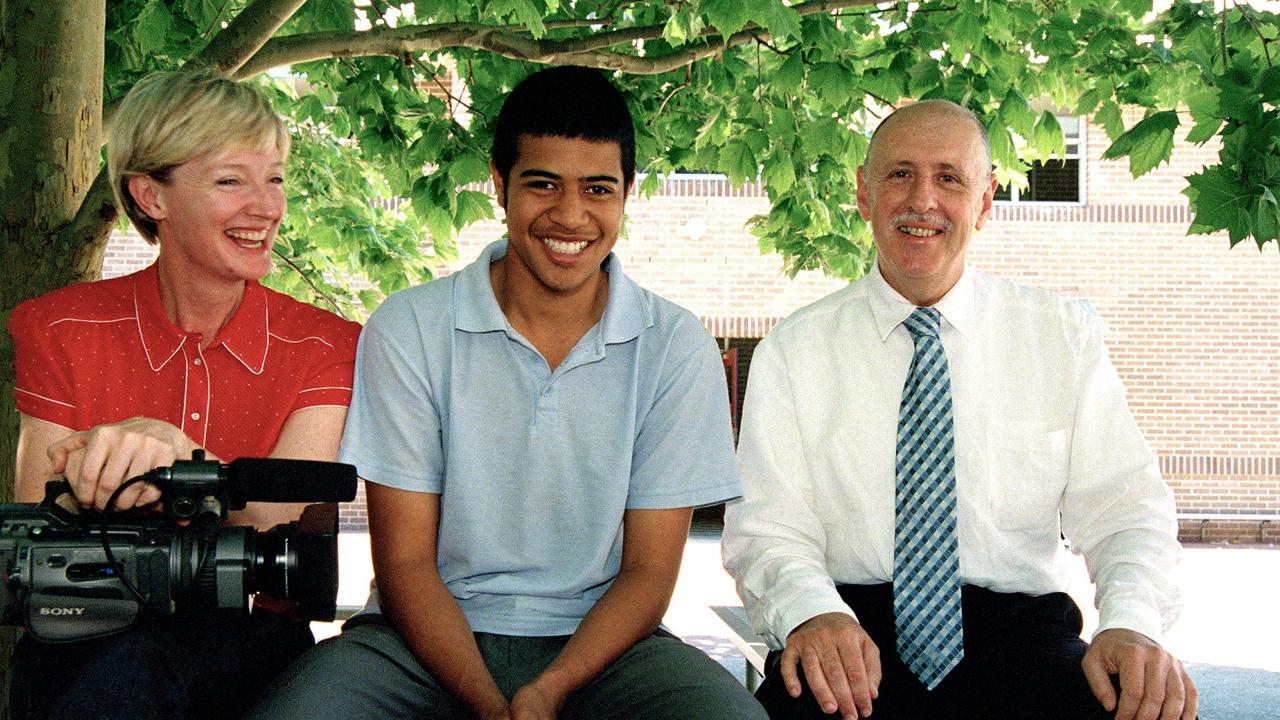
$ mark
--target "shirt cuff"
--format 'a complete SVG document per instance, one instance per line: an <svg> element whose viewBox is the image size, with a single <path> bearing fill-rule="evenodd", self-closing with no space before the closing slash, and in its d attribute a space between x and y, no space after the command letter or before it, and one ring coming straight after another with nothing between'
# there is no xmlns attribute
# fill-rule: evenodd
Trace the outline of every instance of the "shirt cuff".
<svg viewBox="0 0 1280 720"><path fill-rule="evenodd" d="M1096 638L1103 631L1111 629L1128 629L1139 633L1159 644L1163 645L1164 623L1161 613L1156 609L1139 603L1109 602L1100 607L1100 622L1092 637Z"/></svg>
<svg viewBox="0 0 1280 720"><path fill-rule="evenodd" d="M839 613L847 615L856 620L856 616L851 609L833 590L830 594L826 593L809 592L800 595L793 601L776 605L768 615L768 625L760 635L773 650L782 650L790 634L800 625L816 616L828 613Z"/></svg>

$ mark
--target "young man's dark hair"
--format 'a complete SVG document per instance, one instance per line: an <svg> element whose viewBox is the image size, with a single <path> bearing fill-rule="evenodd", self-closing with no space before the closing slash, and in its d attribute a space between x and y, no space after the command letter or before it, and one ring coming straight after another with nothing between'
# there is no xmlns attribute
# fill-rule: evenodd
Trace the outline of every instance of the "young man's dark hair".
<svg viewBox="0 0 1280 720"><path fill-rule="evenodd" d="M620 146L624 184L629 189L635 176L635 147L633 122L623 96L603 74L594 69L575 66L563 66L541 70L522 80L511 92L502 107L497 120L491 158L505 183L516 160L520 135L551 136L605 142L615 142Z"/></svg>

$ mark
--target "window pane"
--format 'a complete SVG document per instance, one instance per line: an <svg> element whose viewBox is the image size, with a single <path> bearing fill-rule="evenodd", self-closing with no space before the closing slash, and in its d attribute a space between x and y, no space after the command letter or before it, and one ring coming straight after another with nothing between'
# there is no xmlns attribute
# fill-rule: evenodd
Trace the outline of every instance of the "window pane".
<svg viewBox="0 0 1280 720"><path fill-rule="evenodd" d="M1028 174L1029 184L1028 191L1022 195L1020 199L1026 201L1053 202L1079 202L1079 172L1080 168L1078 159L1053 160L1043 163L1036 161Z"/></svg>

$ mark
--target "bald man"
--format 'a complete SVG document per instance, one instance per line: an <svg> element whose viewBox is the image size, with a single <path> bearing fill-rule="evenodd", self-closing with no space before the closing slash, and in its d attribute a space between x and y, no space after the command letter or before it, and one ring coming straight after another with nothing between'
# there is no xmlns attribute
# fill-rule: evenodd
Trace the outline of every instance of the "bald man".
<svg viewBox="0 0 1280 720"><path fill-rule="evenodd" d="M1190 719L1196 715L1196 691L1181 664L1159 645L1163 633L1176 617L1180 595L1169 575L1179 555L1173 499L1125 402L1124 389L1103 345L1104 325L1087 304L993 278L965 265L967 243L989 218L995 186L985 128L968 110L947 101L927 101L901 108L880 123L857 177L857 207L872 226L878 261L868 276L792 315L761 343L753 356L738 453L745 495L727 511L723 553L753 625L773 649L758 696L774 718L937 718ZM1081 613L1068 594L1067 552L1082 554L1096 585L1100 624L1090 644L1081 640Z"/></svg>

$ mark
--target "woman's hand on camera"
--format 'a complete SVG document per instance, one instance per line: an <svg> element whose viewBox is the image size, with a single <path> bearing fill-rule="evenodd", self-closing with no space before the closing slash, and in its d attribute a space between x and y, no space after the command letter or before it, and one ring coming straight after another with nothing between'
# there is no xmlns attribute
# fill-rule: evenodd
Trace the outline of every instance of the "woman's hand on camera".
<svg viewBox="0 0 1280 720"><path fill-rule="evenodd" d="M62 474L71 486L77 502L83 507L103 510L112 494L126 480L158 467L173 465L174 460L190 458L192 450L199 448L181 429L165 421L143 417L135 417L117 423L98 425L86 431L74 433L49 446L48 453L55 473ZM122 491L112 509L123 510L156 502L160 499L160 491L152 484L138 483Z"/></svg>

